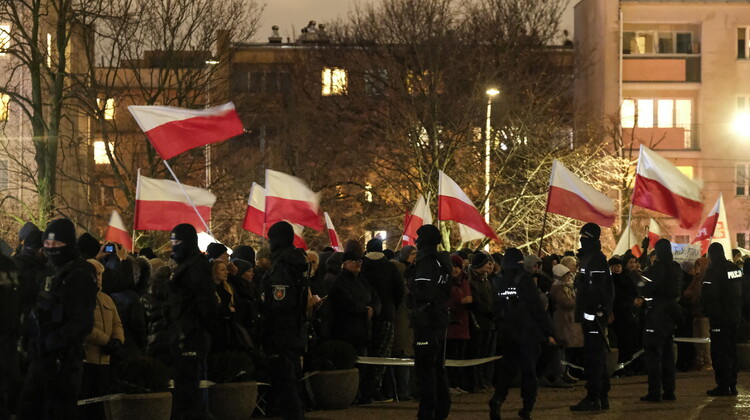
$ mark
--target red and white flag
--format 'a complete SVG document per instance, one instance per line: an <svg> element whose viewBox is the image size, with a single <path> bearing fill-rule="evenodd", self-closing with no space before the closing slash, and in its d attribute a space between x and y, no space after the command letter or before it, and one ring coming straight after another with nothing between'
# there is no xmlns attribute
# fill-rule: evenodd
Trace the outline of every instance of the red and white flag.
<svg viewBox="0 0 750 420"><path fill-rule="evenodd" d="M628 225L622 233L613 253L613 255L617 255L621 256L625 254L629 249L635 257L640 257L642 254L642 250L639 244L640 243L637 238L635 234Z"/></svg>
<svg viewBox="0 0 750 420"><path fill-rule="evenodd" d="M243 224L243 229L263 237L266 237L265 216L265 191L263 187L254 182L253 181Z"/></svg>
<svg viewBox="0 0 750 420"><path fill-rule="evenodd" d="M656 243L661 237L661 231L660 227L652 217L649 222L648 231L647 235L649 239L649 245L652 249Z"/></svg>
<svg viewBox="0 0 750 420"><path fill-rule="evenodd" d="M266 213L266 224L270 226L275 222L285 220L293 224L297 224L321 231L323 227L319 211L319 195L311 190L304 181L296 177L272 170L266 170L266 201L265 205Z"/></svg>
<svg viewBox="0 0 750 420"><path fill-rule="evenodd" d="M308 247L303 237L304 226L299 225L291 223L294 231L294 238L293 245L297 248L301 248L307 251Z"/></svg>
<svg viewBox="0 0 750 420"><path fill-rule="evenodd" d="M239 135L245 131L237 114L233 102L205 109L189 109L166 106L142 106L132 105L127 107L162 159L169 159L193 148L223 141Z"/></svg>
<svg viewBox="0 0 750 420"><path fill-rule="evenodd" d="M180 223L188 223L193 225L198 232L205 231L205 227L183 192L175 181L149 178L139 174L137 183L134 225L134 230L170 230ZM183 188L194 204L204 221L209 222L211 214L211 209L216 201L216 196L209 191L204 189L183 184Z"/></svg>
<svg viewBox="0 0 750 420"><path fill-rule="evenodd" d="M432 224L433 220L429 205L424 197L420 195L411 213L407 213L405 216L404 234L402 240L402 246L415 245L415 240L417 236L416 230L423 225L428 224Z"/></svg>
<svg viewBox="0 0 750 420"><path fill-rule="evenodd" d="M439 171L438 214L438 220L451 220L457 223L461 237L464 242L488 237L494 240L499 240L496 235L486 222L484 218L461 188L449 177L443 171Z"/></svg>
<svg viewBox="0 0 750 420"><path fill-rule="evenodd" d="M703 205L701 198L701 186L696 182L690 179L680 171L670 162L645 146L641 145L632 202L635 205L669 215L678 219L681 227L689 228L698 223L702 215Z"/></svg>
<svg viewBox="0 0 750 420"><path fill-rule="evenodd" d="M133 243L132 238L121 218L119 214L116 210L113 210L109 221L108 228L105 235L105 241L118 243L124 246L128 251L132 252L132 247Z"/></svg>
<svg viewBox="0 0 750 420"><path fill-rule="evenodd" d="M726 211L723 201L723 196L721 192L714 206L701 227L696 238L691 242L694 244L700 243L701 247L701 255L706 254L710 243L715 242L721 243L724 248L726 258L731 260L731 252L732 248L730 238L728 227Z"/></svg>
<svg viewBox="0 0 750 420"><path fill-rule="evenodd" d="M324 215L327 229L332 248L337 252L342 252L341 242L329 215L327 212L324 212Z"/></svg>
<svg viewBox="0 0 750 420"><path fill-rule="evenodd" d="M584 182L557 160L553 160L546 211L586 222L592 222L602 226L610 226L614 223L616 216L616 210L613 200Z"/></svg>

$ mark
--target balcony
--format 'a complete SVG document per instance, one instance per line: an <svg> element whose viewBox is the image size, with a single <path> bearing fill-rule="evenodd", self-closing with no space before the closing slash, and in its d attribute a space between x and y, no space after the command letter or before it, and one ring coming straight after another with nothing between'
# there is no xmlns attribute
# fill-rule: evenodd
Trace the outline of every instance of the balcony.
<svg viewBox="0 0 750 420"><path fill-rule="evenodd" d="M693 125L689 130L681 127L665 128L644 128L640 127L632 128L622 128L623 145L627 148L638 149L641 144L647 147L657 150L698 150L699 146L697 136L697 126Z"/></svg>
<svg viewBox="0 0 750 420"><path fill-rule="evenodd" d="M623 55L623 82L674 82L678 83L693 82L691 83L701 82L701 56L696 54L656 54L652 55Z"/></svg>

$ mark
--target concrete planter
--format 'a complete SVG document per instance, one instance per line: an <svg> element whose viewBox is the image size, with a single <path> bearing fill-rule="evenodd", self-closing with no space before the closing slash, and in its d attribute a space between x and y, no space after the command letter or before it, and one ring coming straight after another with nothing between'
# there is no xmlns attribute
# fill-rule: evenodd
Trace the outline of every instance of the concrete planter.
<svg viewBox="0 0 750 420"><path fill-rule="evenodd" d="M209 388L208 392L209 396L209 409L216 420L238 420L250 418L256 407L258 392L257 382L238 382L234 383L217 384Z"/></svg>
<svg viewBox="0 0 750 420"><path fill-rule="evenodd" d="M169 420L172 412L172 394L168 392L161 393L139 394L125 394L104 402L105 415L108 420L128 420L132 419L151 420Z"/></svg>
<svg viewBox="0 0 750 420"><path fill-rule="evenodd" d="M737 348L738 366L740 370L750 370L750 343L738 343Z"/></svg>
<svg viewBox="0 0 750 420"><path fill-rule="evenodd" d="M342 409L351 405L354 401L356 397L359 385L359 370L355 368L353 369L325 371L321 371L307 378L306 383L310 397L317 407L324 409Z"/></svg>

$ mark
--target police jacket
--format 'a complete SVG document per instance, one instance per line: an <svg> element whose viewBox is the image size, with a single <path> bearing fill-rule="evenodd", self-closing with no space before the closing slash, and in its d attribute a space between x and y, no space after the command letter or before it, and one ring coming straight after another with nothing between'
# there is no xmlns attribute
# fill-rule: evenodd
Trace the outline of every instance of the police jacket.
<svg viewBox="0 0 750 420"><path fill-rule="evenodd" d="M701 294L701 300L704 314L708 316L712 325L737 326L741 320L742 300L742 272L735 264L725 259L717 261L712 260L705 274Z"/></svg>
<svg viewBox="0 0 750 420"><path fill-rule="evenodd" d="M203 254L196 252L177 266L171 278L168 305L168 312L173 325L173 345L180 354L187 356L206 355L210 348L210 337L208 331L215 327L217 321L218 305L215 294L210 263Z"/></svg>
<svg viewBox="0 0 750 420"><path fill-rule="evenodd" d="M681 287L682 271L679 265L673 261L665 261L657 260L654 264L647 269L643 274L644 278L643 285L640 289L640 295L643 296L646 310L646 327L650 328L655 326L650 324L662 318L658 315L667 315L673 319L681 316L681 308L678 303L678 300L681 295Z"/></svg>
<svg viewBox="0 0 750 420"><path fill-rule="evenodd" d="M84 340L91 331L94 324L94 310L96 303L97 288L94 267L82 258L75 258L57 270L55 274L45 278L35 306L32 310L32 328L28 342L30 355L42 358L67 356L82 357Z"/></svg>
<svg viewBox="0 0 750 420"><path fill-rule="evenodd" d="M506 272L499 281L496 296L495 312L499 330L503 338L529 343L539 343L547 337L554 336L554 329L531 274L522 269Z"/></svg>
<svg viewBox="0 0 750 420"><path fill-rule="evenodd" d="M263 331L263 342L266 352L270 354L286 349L293 349L302 350L306 347L307 327L307 318L306 314L308 291L305 276L307 265L306 255L303 250L288 246L273 251L271 256L272 264L271 268L265 275L261 284L262 297Z"/></svg>
<svg viewBox="0 0 750 420"><path fill-rule="evenodd" d="M371 339L371 321L367 317L367 306L371 307L376 315L382 310L378 294L367 281L348 270L342 269L328 291L332 313L332 333L334 337L357 346L366 344Z"/></svg>
<svg viewBox="0 0 750 420"><path fill-rule="evenodd" d="M614 287L606 258L599 248L580 254L581 260L580 268L575 281L577 291L575 321L581 323L584 331L604 331L609 316L612 312L614 296Z"/></svg>
<svg viewBox="0 0 750 420"><path fill-rule="evenodd" d="M443 337L450 322L448 307L451 287L450 276L453 266L448 252L438 252L436 248L429 248L421 247L418 252L415 262L405 270L409 292L407 304L411 307L410 322L415 334L415 339L419 341L431 337Z"/></svg>

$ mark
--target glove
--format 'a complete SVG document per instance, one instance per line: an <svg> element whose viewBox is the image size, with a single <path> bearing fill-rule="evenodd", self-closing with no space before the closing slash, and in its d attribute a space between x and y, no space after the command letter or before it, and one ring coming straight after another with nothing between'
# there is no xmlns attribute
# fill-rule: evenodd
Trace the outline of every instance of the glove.
<svg viewBox="0 0 750 420"><path fill-rule="evenodd" d="M645 237L642 242L641 247L644 251L647 249L648 249L649 243L649 238L647 237Z"/></svg>
<svg viewBox="0 0 750 420"><path fill-rule="evenodd" d="M119 339L113 338L111 338L103 348L102 351L105 354L112 354L115 352L121 347L122 343Z"/></svg>

